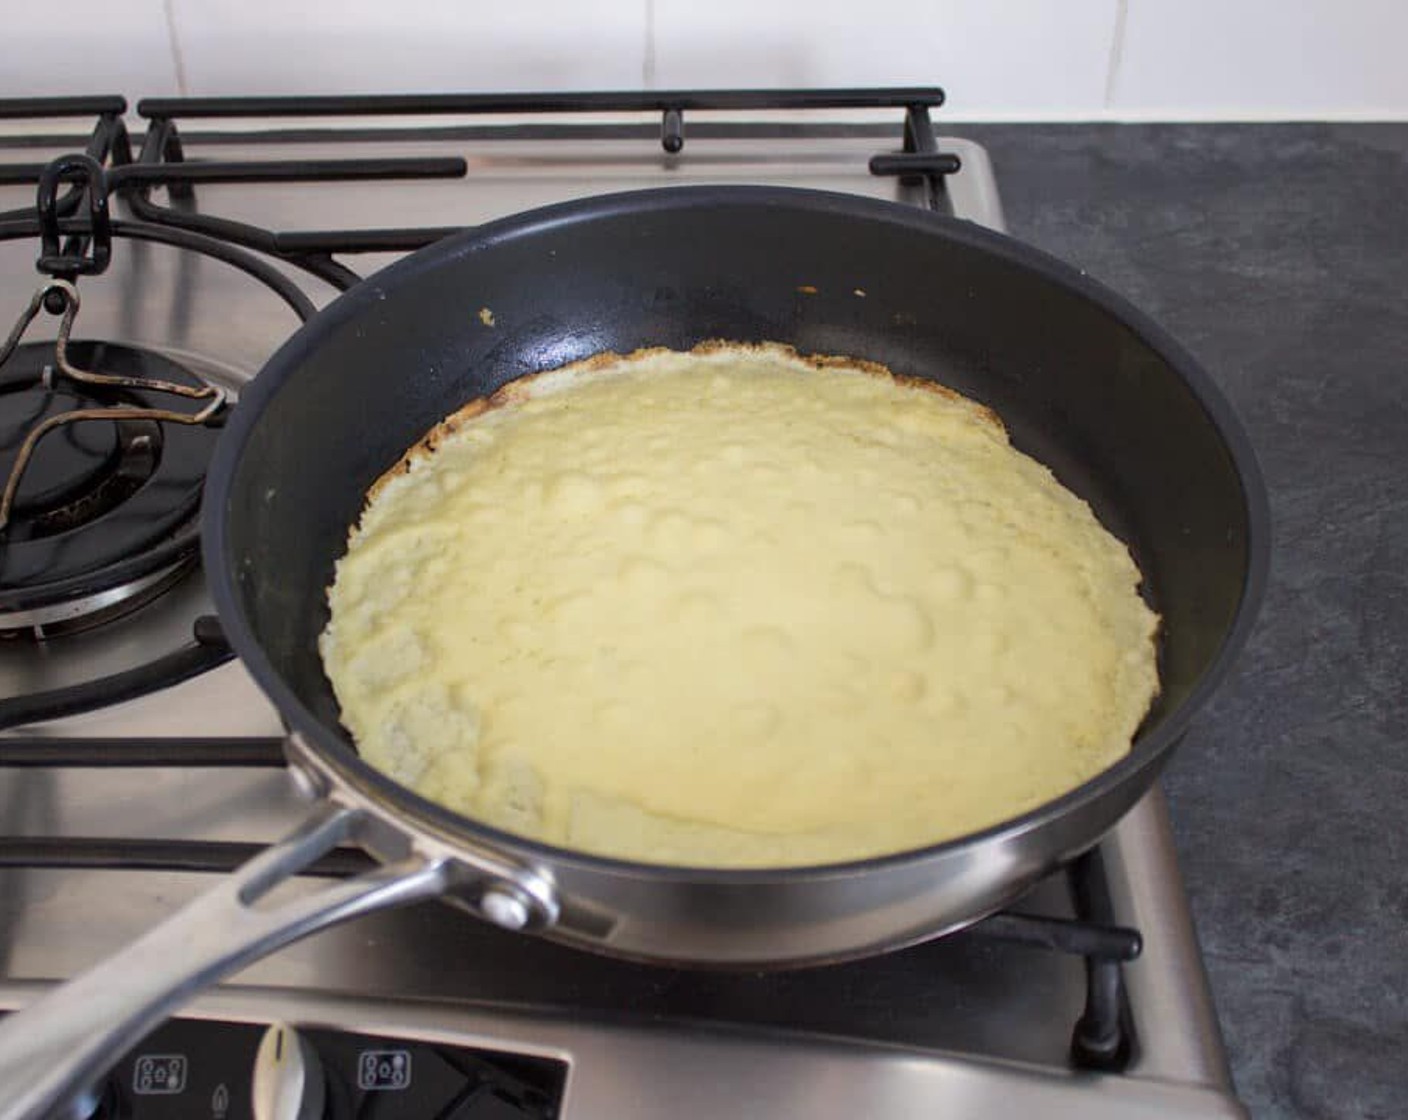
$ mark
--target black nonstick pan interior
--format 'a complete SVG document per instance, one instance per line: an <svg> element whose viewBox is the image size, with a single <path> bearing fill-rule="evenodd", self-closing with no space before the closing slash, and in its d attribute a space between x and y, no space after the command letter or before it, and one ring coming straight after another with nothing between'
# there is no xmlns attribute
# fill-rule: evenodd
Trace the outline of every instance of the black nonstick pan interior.
<svg viewBox="0 0 1408 1120"><path fill-rule="evenodd" d="M207 534L207 559L231 573L221 614L238 611L258 648L238 650L277 700L294 701L345 741L315 642L327 619L325 591L369 485L442 416L514 378L603 351L655 346L686 348L708 339L782 342L808 353L848 355L883 363L897 373L939 380L997 410L1017 445L1053 468L1132 548L1146 579L1146 593L1163 618L1162 693L1143 737L1192 697L1232 631L1255 563L1250 551L1262 518L1252 456L1205 376L1159 329L1115 297L1041 254L965 223L847 196L757 188L683 188L586 200L512 219L440 243L368 280L317 318L274 358L247 395L217 458L218 532Z"/></svg>

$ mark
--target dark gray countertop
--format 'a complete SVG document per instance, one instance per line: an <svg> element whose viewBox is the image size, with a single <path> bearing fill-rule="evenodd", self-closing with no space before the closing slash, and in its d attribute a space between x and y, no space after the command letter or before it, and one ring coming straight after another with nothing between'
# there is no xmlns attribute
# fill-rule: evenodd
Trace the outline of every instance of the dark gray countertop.
<svg viewBox="0 0 1408 1120"><path fill-rule="evenodd" d="M1408 1115L1408 502L1408 124L1167 125L953 126L990 148L1012 233L1088 270L1156 317L1199 357L1226 391L1249 429L1268 482L1274 527L1271 580L1258 627L1236 672L1175 757L1166 780L1188 885L1240 1094L1256 1116L1393 1117Z"/></svg>

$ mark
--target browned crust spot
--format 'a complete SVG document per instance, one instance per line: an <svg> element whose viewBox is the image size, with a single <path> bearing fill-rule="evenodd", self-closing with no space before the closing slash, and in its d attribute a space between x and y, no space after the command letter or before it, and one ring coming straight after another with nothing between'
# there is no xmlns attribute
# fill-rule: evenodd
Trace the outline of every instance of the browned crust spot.
<svg viewBox="0 0 1408 1120"><path fill-rule="evenodd" d="M668 347L647 347L624 354L609 350L557 367L527 374L508 382L488 396L473 399L435 425L368 488L363 509L372 502L391 481L409 472L415 463L433 454L444 441L458 432L467 422L491 411L533 399L532 384L546 375L563 373L588 374L671 353ZM837 355L803 354L791 345L777 342L747 343L716 339L700 342L686 353L701 355L739 353L782 357L816 369L849 369L883 379L901 387L926 391L972 407L978 418L1005 436L1005 427L996 412L946 386L921 377L894 373L886 365L865 359Z"/></svg>
<svg viewBox="0 0 1408 1120"><path fill-rule="evenodd" d="M455 434L465 423L492 408L493 397L472 400L434 426L415 444L404 453L401 458L369 487L365 502L370 503L391 480L409 472L416 461L434 452L444 440Z"/></svg>

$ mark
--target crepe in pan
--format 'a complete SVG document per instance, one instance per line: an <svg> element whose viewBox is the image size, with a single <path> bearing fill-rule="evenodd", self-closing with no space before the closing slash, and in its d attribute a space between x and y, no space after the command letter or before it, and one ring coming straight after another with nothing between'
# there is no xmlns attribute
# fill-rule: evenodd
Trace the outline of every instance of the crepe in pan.
<svg viewBox="0 0 1408 1120"><path fill-rule="evenodd" d="M712 343L688 353L655 350L605 355L513 383L442 422L373 487L333 582L321 652L347 726L366 759L399 781L461 813L517 834L592 853L661 864L727 867L829 864L924 846L996 825L1069 791L1123 757L1158 688L1154 639L1158 620L1139 595L1140 575L1126 547L1047 468L1012 447L996 415L954 392L858 360L802 357L786 347Z"/></svg>

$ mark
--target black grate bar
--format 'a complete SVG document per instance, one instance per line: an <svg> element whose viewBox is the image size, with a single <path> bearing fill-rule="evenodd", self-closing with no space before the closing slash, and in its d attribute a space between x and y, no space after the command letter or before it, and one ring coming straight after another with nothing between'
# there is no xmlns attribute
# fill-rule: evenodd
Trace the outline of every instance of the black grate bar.
<svg viewBox="0 0 1408 1120"><path fill-rule="evenodd" d="M282 739L277 737L138 738L67 738L17 737L0 740L0 767L281 767L285 765Z"/></svg>
<svg viewBox="0 0 1408 1120"><path fill-rule="evenodd" d="M182 213L174 209L160 207L134 194L128 201L134 211L142 216L145 224L176 236L201 239L207 244L237 251L235 247L275 255L340 290L346 290L359 281L360 277L336 262L316 254L279 254L273 232L235 220L207 215ZM119 232L118 223L114 223L114 232Z"/></svg>
<svg viewBox="0 0 1408 1120"><path fill-rule="evenodd" d="M528 141L593 140L658 140L662 122L643 119L639 121L542 120L527 114L500 121L474 123L458 122L439 124L390 119L383 123L349 124L315 121L257 127L261 122L251 121L248 129L203 130L193 121L182 136L194 144L313 144L337 141L392 144L410 142L468 142L511 139ZM715 118L698 115L689 121L689 139L764 139L772 141L795 139L870 139L893 132L893 121L841 121L826 116L802 120L745 120L734 117ZM168 122L155 119L149 129Z"/></svg>
<svg viewBox="0 0 1408 1120"><path fill-rule="evenodd" d="M125 124L117 114L125 111L126 101L117 97L120 107L110 112L100 110L85 148L86 153L101 164L106 164L110 157L115 164L128 163L131 159L131 147ZM32 164L0 165L0 185L16 185L37 184L46 165ZM80 206L84 187L74 184L55 203L55 212L60 216L70 216ZM32 207L0 213L0 221L36 212ZM15 103L0 101L0 105ZM88 115L80 111L74 115ZM56 99L61 100L83 100L79 99ZM33 101L24 101L28 106Z"/></svg>
<svg viewBox="0 0 1408 1120"><path fill-rule="evenodd" d="M395 251L414 251L470 227L428 227L418 228L277 232L272 236L275 250L282 254L327 253L353 253Z"/></svg>
<svg viewBox="0 0 1408 1120"><path fill-rule="evenodd" d="M928 107L923 105L913 105L906 110L904 132L904 151L898 167L892 159L888 162L882 157L870 160L870 169L873 174L900 174L902 182L924 183L926 192L928 209L940 209L940 195L943 189L943 175L958 171L956 158L952 165L938 150ZM902 167L907 160L913 170Z"/></svg>
<svg viewBox="0 0 1408 1120"><path fill-rule="evenodd" d="M1085 1010L1073 1029L1071 1049L1073 1060L1084 1068L1120 1070L1126 1067L1131 1057L1132 1032L1128 1025L1123 977L1118 962L1087 958L1087 1000Z"/></svg>
<svg viewBox="0 0 1408 1120"><path fill-rule="evenodd" d="M0 165L0 185L32 185L36 184L46 165L38 163L31 164L10 164Z"/></svg>
<svg viewBox="0 0 1408 1120"><path fill-rule="evenodd" d="M109 171L105 179L111 191L130 184L195 183L266 183L296 181L315 181L319 182L463 177L467 171L467 162L461 157L412 157L344 160L313 160L140 164L126 165Z"/></svg>
<svg viewBox="0 0 1408 1120"><path fill-rule="evenodd" d="M60 118L99 115L115 115L125 113L128 106L124 96L104 96L52 97L24 98L0 98L0 119Z"/></svg>
<svg viewBox="0 0 1408 1120"><path fill-rule="evenodd" d="M869 160L869 168L872 174L884 176L937 175L953 174L961 169L961 160L956 154L936 152L907 152L878 154Z"/></svg>
<svg viewBox="0 0 1408 1120"><path fill-rule="evenodd" d="M1070 1051L1073 1063L1082 1068L1119 1072L1127 1067L1137 1050L1137 1040L1129 1007L1120 959L1086 956L1087 991L1085 1007L1073 1030ZM1113 918L1113 907L1102 865L1093 852L1087 852L1071 863L1069 879L1077 912L1097 923L1110 923Z"/></svg>
<svg viewBox="0 0 1408 1120"><path fill-rule="evenodd" d="M114 220L111 224L113 234L120 237L169 245L194 251L221 261L246 273L263 283L284 300L300 319L310 319L316 310L311 300L286 276L268 263L204 233L139 221ZM0 214L0 241L38 236L39 226L37 219L22 215L18 218ZM60 222L61 232L79 235L89 232L86 223L78 219L65 219Z"/></svg>
<svg viewBox="0 0 1408 1120"><path fill-rule="evenodd" d="M858 108L937 107L944 103L944 91L936 86L879 88L708 90L378 95L181 98L150 98L139 101L136 111L145 118L184 118L355 116L519 113L632 112L683 110L834 109Z"/></svg>
<svg viewBox="0 0 1408 1120"><path fill-rule="evenodd" d="M191 231L281 259L344 291L358 281L358 275L333 257L340 254L415 251L459 231L455 228L273 231L215 215L194 213L194 207L161 207L152 201L146 188L163 181L169 185L174 201L190 197L191 185L203 181L315 181L319 179L378 179L440 175L459 177L469 173L464 160L425 161L419 173L407 174L415 160L282 161L259 164L185 164L177 131L176 118L284 117L629 111L662 112L662 143L668 152L678 152L684 144L684 110L864 108L904 108L907 151L933 153L929 108L943 103L944 92L936 87L894 87L874 89L789 90L785 89L472 94L360 95L325 97L187 98L143 99L137 110L150 121L138 166L117 168L108 175L112 185L127 185L125 195L136 216L155 224ZM920 128L929 131L927 150L913 135ZM956 164L954 157L936 157Z"/></svg>
<svg viewBox="0 0 1408 1120"><path fill-rule="evenodd" d="M1083 921L1045 917L1012 912L995 914L971 927L970 931L994 939L1033 946L1104 961L1128 961L1136 959L1142 951L1142 938L1138 931L1132 929Z"/></svg>
<svg viewBox="0 0 1408 1120"><path fill-rule="evenodd" d="M86 712L149 694L159 688L177 684L232 659L234 655L215 616L205 615L194 619L191 643L131 668L106 676L51 690L20 695L0 700L0 729L8 729ZM178 563L189 562L190 552L182 544L193 546L197 530L193 528L171 539L165 547L171 549ZM5 238L5 223L0 222L0 240ZM151 550L146 555L151 558L158 550Z"/></svg>
<svg viewBox="0 0 1408 1120"><path fill-rule="evenodd" d="M132 668L95 680L41 692L26 694L0 701L0 729L17 728L33 723L70 716L144 696L160 688L174 685L233 659L233 651L224 643L193 641L173 651Z"/></svg>
<svg viewBox="0 0 1408 1120"><path fill-rule="evenodd" d="M175 176L168 178L170 198L181 208L157 206L149 197L149 184L136 183L125 194L128 204L137 216L159 227L206 238L213 244L225 243L277 256L339 290L347 290L361 279L355 272L325 253L282 253L276 246L274 232L234 220L194 213L194 197L192 181ZM156 119L148 129L143 143L140 166L160 168L186 166L182 143L174 122ZM444 164L456 175L463 175L468 167L462 160L426 161L434 165ZM404 165L402 160L374 161L359 162ZM355 161L321 161L346 165Z"/></svg>
<svg viewBox="0 0 1408 1120"><path fill-rule="evenodd" d="M179 841L91 838L0 838L0 869L77 869L178 872L228 874L266 849L262 844L227 841ZM319 859L299 874L324 878L344 878L361 873L374 866L374 861L362 851L340 848Z"/></svg>

